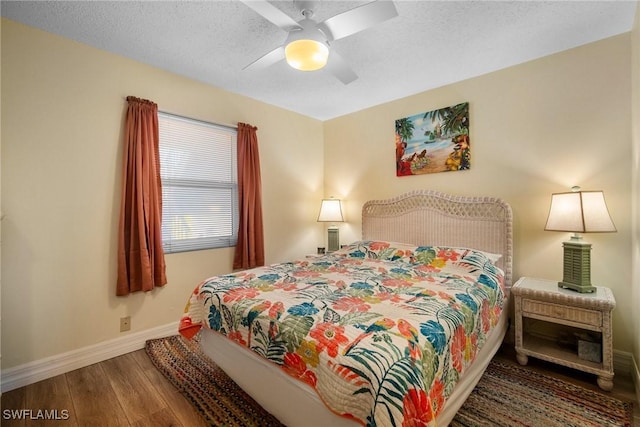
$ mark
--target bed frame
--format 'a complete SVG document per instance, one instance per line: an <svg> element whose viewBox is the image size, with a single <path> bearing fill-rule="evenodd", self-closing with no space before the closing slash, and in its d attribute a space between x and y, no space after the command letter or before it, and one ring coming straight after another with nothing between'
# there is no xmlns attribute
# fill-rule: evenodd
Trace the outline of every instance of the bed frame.
<svg viewBox="0 0 640 427"><path fill-rule="evenodd" d="M508 204L498 198L453 196L438 192L424 190L407 193L388 200L374 200L365 203L362 210L362 236L364 240L383 240L420 245L431 245L468 247L502 255L497 264L505 273L505 286L508 292L512 279L512 211ZM270 362L247 350L221 335L204 328L200 334L201 347L234 381L266 409L288 426L314 426L351 427L357 425L354 421L334 415L325 406L311 387L284 374ZM508 327L508 307L505 307L498 325L491 333L476 359L455 386L454 392L437 418L437 425L448 425L482 376L486 368L500 346Z"/></svg>

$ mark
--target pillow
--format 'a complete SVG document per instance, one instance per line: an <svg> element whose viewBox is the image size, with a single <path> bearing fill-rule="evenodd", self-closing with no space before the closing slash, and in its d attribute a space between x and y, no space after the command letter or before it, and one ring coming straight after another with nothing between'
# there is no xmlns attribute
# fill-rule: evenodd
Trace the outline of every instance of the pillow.
<svg viewBox="0 0 640 427"><path fill-rule="evenodd" d="M497 254L479 250L478 249L464 248L459 248L461 249L465 249L470 250L481 253L482 254L494 264L496 264L498 260L502 259L502 254Z"/></svg>
<svg viewBox="0 0 640 427"><path fill-rule="evenodd" d="M454 261L475 255L484 258L494 265L501 258L502 254L496 254L475 249L462 247L432 246L418 246L413 244L383 241L356 241L351 244L343 246L340 250L334 252L334 254L354 258L372 258L394 260L404 260L411 263L417 263L428 264L432 263L434 259L440 259L435 263L442 263L442 261Z"/></svg>
<svg viewBox="0 0 640 427"><path fill-rule="evenodd" d="M427 265L440 266L450 263L454 264L459 263L470 263L481 266L487 263L494 265L501 258L501 254L494 254L470 248L460 247L434 246L420 246L415 249L414 258L414 263L419 263Z"/></svg>
<svg viewBox="0 0 640 427"><path fill-rule="evenodd" d="M343 247L339 250L332 253L352 258L370 258L394 260L409 256L413 253L417 246L411 244L383 241L357 241Z"/></svg>

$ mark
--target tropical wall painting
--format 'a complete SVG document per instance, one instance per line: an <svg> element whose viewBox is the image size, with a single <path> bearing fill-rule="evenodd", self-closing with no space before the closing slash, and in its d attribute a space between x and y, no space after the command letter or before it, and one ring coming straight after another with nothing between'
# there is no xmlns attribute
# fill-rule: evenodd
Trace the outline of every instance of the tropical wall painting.
<svg viewBox="0 0 640 427"><path fill-rule="evenodd" d="M395 124L396 172L397 176L415 175L448 171L466 170L470 168L469 110L469 103L463 103L427 112L396 120Z"/></svg>

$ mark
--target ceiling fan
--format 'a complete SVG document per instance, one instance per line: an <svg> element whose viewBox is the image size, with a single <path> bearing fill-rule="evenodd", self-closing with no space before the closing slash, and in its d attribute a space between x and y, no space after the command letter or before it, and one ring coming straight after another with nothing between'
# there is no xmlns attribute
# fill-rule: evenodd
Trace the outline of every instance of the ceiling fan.
<svg viewBox="0 0 640 427"><path fill-rule="evenodd" d="M330 47L330 42L349 36L399 15L393 1L373 1L327 19L319 23L312 19L315 2L294 0L294 4L300 9L304 19L297 22L292 18L266 0L239 0L244 4L289 34L283 45L276 48L248 65L244 69L256 69L265 68L283 59L294 68L305 71L312 71L324 68L345 84L349 84L358 77L342 57Z"/></svg>

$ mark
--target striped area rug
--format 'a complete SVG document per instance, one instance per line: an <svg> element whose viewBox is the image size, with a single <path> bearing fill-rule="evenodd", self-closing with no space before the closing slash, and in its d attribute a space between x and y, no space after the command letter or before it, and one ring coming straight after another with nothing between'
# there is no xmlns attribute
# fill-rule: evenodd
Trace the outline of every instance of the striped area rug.
<svg viewBox="0 0 640 427"><path fill-rule="evenodd" d="M483 426L500 427L595 427L632 426L633 404L613 398L604 392L593 391L556 378L552 378L518 365L493 360L478 384L452 422L450 427L479 427ZM194 405L210 425L236 427L252 426L261 427L281 427L281 423L262 408L233 382L224 372L199 351L195 343L187 341L178 336L147 341L145 349L152 362Z"/></svg>
<svg viewBox="0 0 640 427"><path fill-rule="evenodd" d="M211 426L238 427L281 427L282 425L278 420L259 405L227 376L224 372L199 350L195 342L186 340L179 336L173 336L166 338L156 339L147 341L145 347L146 352L155 366L196 408L203 417Z"/></svg>
<svg viewBox="0 0 640 427"><path fill-rule="evenodd" d="M450 425L452 427L500 426L559 427L597 427L632 426L633 403L620 400L612 397L606 392L595 391L555 378L544 375L525 367L500 361L493 360L479 382Z"/></svg>

